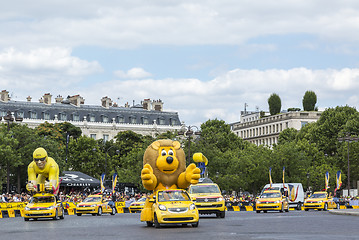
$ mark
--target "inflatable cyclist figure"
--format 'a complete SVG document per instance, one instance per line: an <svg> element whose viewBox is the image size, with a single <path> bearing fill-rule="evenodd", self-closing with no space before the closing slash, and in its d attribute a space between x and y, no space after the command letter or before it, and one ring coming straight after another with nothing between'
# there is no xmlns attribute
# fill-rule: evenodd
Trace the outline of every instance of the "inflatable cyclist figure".
<svg viewBox="0 0 359 240"><path fill-rule="evenodd" d="M43 185L46 191L50 191L54 194L57 194L59 189L59 169L58 165L53 158L49 157L45 149L41 147L36 149L33 153L33 160L28 166L28 183L26 187L28 191L38 192L42 190L38 188L38 184Z"/></svg>

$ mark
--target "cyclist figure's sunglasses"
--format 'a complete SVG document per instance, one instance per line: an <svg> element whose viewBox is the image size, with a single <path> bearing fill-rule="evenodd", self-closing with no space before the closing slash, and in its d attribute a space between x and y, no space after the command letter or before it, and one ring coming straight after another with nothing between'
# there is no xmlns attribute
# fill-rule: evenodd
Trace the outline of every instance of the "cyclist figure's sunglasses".
<svg viewBox="0 0 359 240"><path fill-rule="evenodd" d="M46 159L46 157L42 158L34 158L35 163L37 161L45 161Z"/></svg>

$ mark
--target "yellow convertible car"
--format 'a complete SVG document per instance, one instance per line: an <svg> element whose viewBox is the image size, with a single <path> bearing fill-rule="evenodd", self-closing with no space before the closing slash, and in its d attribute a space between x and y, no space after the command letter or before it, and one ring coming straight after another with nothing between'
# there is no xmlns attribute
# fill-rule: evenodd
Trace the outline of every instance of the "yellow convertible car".
<svg viewBox="0 0 359 240"><path fill-rule="evenodd" d="M305 211L307 211L310 209L316 209L319 211L323 210L325 211L329 209L339 208L339 205L333 201L333 198L328 196L328 193L324 191L320 192L314 192L310 197L306 199L303 206Z"/></svg>
<svg viewBox="0 0 359 240"><path fill-rule="evenodd" d="M88 197L84 199L81 203L78 204L76 208L76 212L77 216L81 216L83 214L92 214L93 216L97 215L100 216L104 213L108 213L112 215L116 215L116 209L115 207L110 205L109 202L104 199L102 195L89 195Z"/></svg>
<svg viewBox="0 0 359 240"><path fill-rule="evenodd" d="M145 211L146 209L143 210L141 214L146 215L144 218L147 219L147 226L151 226L154 224L155 227L158 228L163 224L180 224L185 225L190 224L194 227L198 227L199 223L199 215L198 210L188 194L185 190L179 189L174 189L172 190L159 190L155 193L154 197L147 200L152 204L151 209L147 209L150 211ZM151 219L151 221L148 220Z"/></svg>
<svg viewBox="0 0 359 240"><path fill-rule="evenodd" d="M29 202L24 209L24 220L27 221L30 219L38 220L36 219L40 218L53 218L54 220L63 219L64 219L64 209L62 203L56 199L55 195L51 193L40 192L35 194L31 198Z"/></svg>
<svg viewBox="0 0 359 240"><path fill-rule="evenodd" d="M287 197L283 196L279 190L265 190L257 200L256 203L256 212L259 213L262 211L265 213L269 210L272 211L272 210L276 210L280 212L286 211L287 213L289 210L289 205Z"/></svg>

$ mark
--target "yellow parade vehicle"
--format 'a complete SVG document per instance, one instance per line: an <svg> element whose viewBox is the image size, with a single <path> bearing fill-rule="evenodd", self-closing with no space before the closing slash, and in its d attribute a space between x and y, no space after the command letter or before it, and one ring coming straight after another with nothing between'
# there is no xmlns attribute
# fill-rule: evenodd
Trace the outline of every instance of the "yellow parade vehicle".
<svg viewBox="0 0 359 240"><path fill-rule="evenodd" d="M322 192L314 192L310 197L306 199L303 206L304 206L304 210L307 211L310 209L316 209L319 211L323 210L325 211L329 209L332 209L340 207L334 202L332 197L327 195L329 194L328 193L324 191L320 191Z"/></svg>
<svg viewBox="0 0 359 240"><path fill-rule="evenodd" d="M282 195L282 193L278 190L265 190L256 201L256 212L259 213L262 211L265 213L268 211L277 211L281 212L285 211L287 212L289 211L289 207L288 198Z"/></svg>
<svg viewBox="0 0 359 240"><path fill-rule="evenodd" d="M84 199L81 203L78 204L76 208L76 212L77 216L81 216L83 214L91 214L94 216L98 215L99 216L100 216L104 213L108 213L112 215L116 215L116 209L115 207L110 205L108 200L105 200L103 196L101 195L89 195L88 197Z"/></svg>
<svg viewBox="0 0 359 240"><path fill-rule="evenodd" d="M40 218L53 218L54 220L63 219L64 219L64 209L62 204L61 201L57 201L57 200L54 194L50 193L43 192L39 192L39 193L34 194L31 198L29 202L24 209L24 220L27 221L30 219L32 219L36 220Z"/></svg>
<svg viewBox="0 0 359 240"><path fill-rule="evenodd" d="M195 204L198 209L200 214L214 214L218 217L225 218L225 201L217 184L216 184L211 181L207 183L201 183L201 180L200 183L194 185L190 185L188 190L192 200Z"/></svg>
<svg viewBox="0 0 359 240"><path fill-rule="evenodd" d="M141 214L141 221L143 218L147 222L147 226L154 226L158 228L163 224L180 224L185 225L190 224L194 227L198 227L199 223L199 214L197 209L195 205L186 191L182 189L170 189L166 190L159 190L151 197L146 200L152 203L151 209L144 209Z"/></svg>
<svg viewBox="0 0 359 240"><path fill-rule="evenodd" d="M130 204L129 209L130 213L134 213L141 212L144 207L146 199L147 198L143 197L134 202Z"/></svg>

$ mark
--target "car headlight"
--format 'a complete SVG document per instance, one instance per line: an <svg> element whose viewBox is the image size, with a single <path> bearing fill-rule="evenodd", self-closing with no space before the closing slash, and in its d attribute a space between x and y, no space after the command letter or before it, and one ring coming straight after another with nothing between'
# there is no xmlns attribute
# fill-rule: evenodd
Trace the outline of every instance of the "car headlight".
<svg viewBox="0 0 359 240"><path fill-rule="evenodd" d="M139 206L144 206L145 204L146 203L143 203L139 204Z"/></svg>
<svg viewBox="0 0 359 240"><path fill-rule="evenodd" d="M47 210L51 210L55 208L55 206L51 206L47 208L45 209Z"/></svg>
<svg viewBox="0 0 359 240"><path fill-rule="evenodd" d="M260 204L261 202L260 201L256 201L256 204Z"/></svg>
<svg viewBox="0 0 359 240"><path fill-rule="evenodd" d="M318 201L318 203L322 203L324 201Z"/></svg>
<svg viewBox="0 0 359 240"><path fill-rule="evenodd" d="M28 211L29 209L30 211L30 208L26 206L24 209Z"/></svg>
<svg viewBox="0 0 359 240"><path fill-rule="evenodd" d="M96 207L98 205L95 204L93 205L90 206L92 207Z"/></svg>
<svg viewBox="0 0 359 240"><path fill-rule="evenodd" d="M275 203L280 203L279 199L278 201L273 202Z"/></svg>
<svg viewBox="0 0 359 240"><path fill-rule="evenodd" d="M219 202L223 200L222 196L221 198L220 196L218 199L217 197L217 202Z"/></svg>
<svg viewBox="0 0 359 240"><path fill-rule="evenodd" d="M167 210L166 206L165 206L161 204L159 204L158 207L160 210L165 211Z"/></svg>
<svg viewBox="0 0 359 240"><path fill-rule="evenodd" d="M189 207L189 210L194 210L196 208L195 204L192 203Z"/></svg>

